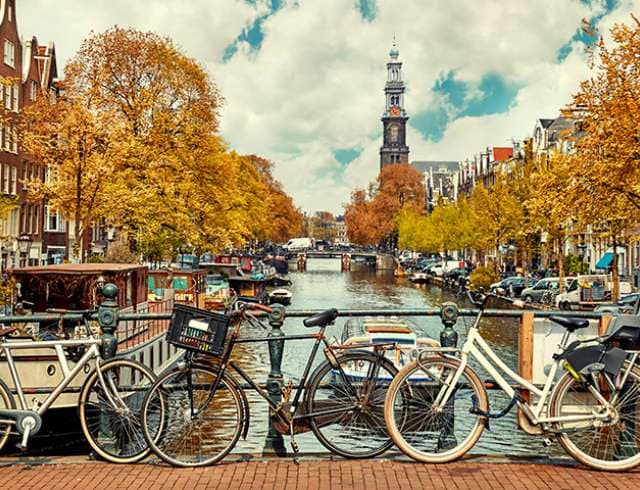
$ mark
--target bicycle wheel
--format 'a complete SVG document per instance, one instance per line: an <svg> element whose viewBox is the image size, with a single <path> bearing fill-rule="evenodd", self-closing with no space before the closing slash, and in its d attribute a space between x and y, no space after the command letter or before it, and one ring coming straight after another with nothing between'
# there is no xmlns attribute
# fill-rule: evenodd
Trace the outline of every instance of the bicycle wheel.
<svg viewBox="0 0 640 490"><path fill-rule="evenodd" d="M640 465L640 369L633 367L624 385L621 390L610 390L602 372L594 374L594 385L600 387L600 394L607 400L613 400L614 415L611 419L574 422L567 422L555 424L559 442L569 455L582 464L601 470L616 471L624 471ZM594 395L567 372L554 387L550 403L550 416L555 417L562 417L605 412L605 407Z"/></svg>
<svg viewBox="0 0 640 490"><path fill-rule="evenodd" d="M143 405L142 419L145 437L149 445L156 455L169 464L182 467L193 467L210 465L220 461L233 449L241 434L245 421L244 405L235 383L228 375L224 375L215 393L211 394L211 389L218 376L217 370L202 365L194 365L168 372L156 381L153 387L147 392Z"/></svg>
<svg viewBox="0 0 640 490"><path fill-rule="evenodd" d="M347 458L370 458L381 454L394 445L387 434L384 418L384 401L387 389L397 370L391 362L382 356L364 351L354 351L338 357L338 361L344 372L344 376L327 362L319 366L310 380L306 398L306 406L307 414L343 408L341 412L310 418L311 429L320 442L330 451Z"/></svg>
<svg viewBox="0 0 640 490"><path fill-rule="evenodd" d="M454 376L460 365L460 360L435 356L410 363L400 371L389 387L385 402L385 418L389 434L394 442L405 454L418 461L429 463L445 463L459 458L472 448L481 435L485 425L485 417L470 413L475 401L477 407L484 411L488 411L488 400L486 391L476 373L468 367L463 370L447 403L441 407L434 407L436 400L453 381Z"/></svg>
<svg viewBox="0 0 640 490"><path fill-rule="evenodd" d="M9 389L4 382L0 379L0 409L15 409L16 407L15 402ZM13 424L9 423L4 424L0 424L0 451L7 442L9 438Z"/></svg>
<svg viewBox="0 0 640 490"><path fill-rule="evenodd" d="M80 421L84 435L95 452L104 459L116 463L131 463L139 461L148 455L150 451L143 435L140 414L145 391L152 385L156 378L153 372L145 366L132 360L118 358L104 362L100 368L101 377L96 369L89 375L82 388L79 403ZM99 380L102 376L104 384Z"/></svg>

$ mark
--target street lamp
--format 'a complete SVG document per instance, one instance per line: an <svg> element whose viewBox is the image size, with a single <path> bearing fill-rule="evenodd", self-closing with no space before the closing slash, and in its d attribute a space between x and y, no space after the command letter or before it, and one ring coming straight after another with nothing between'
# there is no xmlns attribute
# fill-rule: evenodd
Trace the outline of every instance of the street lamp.
<svg viewBox="0 0 640 490"><path fill-rule="evenodd" d="M28 265L28 254L30 247L31 241L31 237L28 235L20 235L18 238L18 248L20 256L20 262L22 262L22 256L25 255L25 261L24 265ZM19 265L22 266L22 264Z"/></svg>
<svg viewBox="0 0 640 490"><path fill-rule="evenodd" d="M584 242L580 242L577 246L579 259L580 259L580 274L584 274L584 259L587 246Z"/></svg>

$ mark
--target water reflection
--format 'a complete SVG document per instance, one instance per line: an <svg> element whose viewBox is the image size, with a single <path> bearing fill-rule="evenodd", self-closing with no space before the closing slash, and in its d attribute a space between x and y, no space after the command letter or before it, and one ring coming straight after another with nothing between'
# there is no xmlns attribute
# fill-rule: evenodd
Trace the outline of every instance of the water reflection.
<svg viewBox="0 0 640 490"><path fill-rule="evenodd" d="M324 309L333 307L343 309L424 308L437 306L446 301L455 301L462 307L470 307L452 294L430 285L414 285L404 278L394 278L393 273L359 272L346 273L340 272L340 259L309 259L306 272L291 272L293 298L290 309ZM474 451L482 453L520 454L524 453L540 455L549 454L549 449L543 449L540 438L532 438L516 429L515 411L502 419L491 421L492 431L485 431ZM508 366L515 369L517 364L518 322L514 319L487 319L482 320L481 329L483 337ZM255 395L248 392L251 407L252 423L247 441L239 443L235 451L244 452L260 452L263 447L267 429L267 404ZM268 349L265 343L238 346L235 356L245 368L261 382L265 382L269 370ZM298 380L314 341L289 341L285 347L282 370L286 381L290 379ZM442 326L438 317L410 317L421 336L439 337ZM324 448L317 442L312 434L302 434L296 438L303 452L325 452ZM282 330L289 334L310 332L303 325L301 319L287 319ZM491 411L500 411L510 401L502 393L490 392ZM473 318L460 318L455 328L459 335L459 346L464 342L468 328L473 324ZM339 319L336 324L327 329L328 336L340 337L345 319ZM474 364L483 380L489 378L488 374ZM316 365L325 359L320 351L316 360ZM248 330L246 334L268 333Z"/></svg>

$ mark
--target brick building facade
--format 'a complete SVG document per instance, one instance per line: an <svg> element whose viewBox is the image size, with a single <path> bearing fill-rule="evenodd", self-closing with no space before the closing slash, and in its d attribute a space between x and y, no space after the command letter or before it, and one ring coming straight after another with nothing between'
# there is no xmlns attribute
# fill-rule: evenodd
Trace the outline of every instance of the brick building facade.
<svg viewBox="0 0 640 490"><path fill-rule="evenodd" d="M67 257L68 239L66 228L58 213L52 210L43 201L33 202L27 200L23 184L26 179L47 179L47 171L44 166L30 158L21 148L16 123L20 111L39 97L56 97L57 67L54 44L41 45L35 36L21 42L17 23L16 0L0 0L0 41L3 57L0 67L0 77L4 82L0 87L3 111L2 126L0 132L0 192L4 195L17 196L18 206L0 221L0 246L2 271L14 267L50 263Z"/></svg>

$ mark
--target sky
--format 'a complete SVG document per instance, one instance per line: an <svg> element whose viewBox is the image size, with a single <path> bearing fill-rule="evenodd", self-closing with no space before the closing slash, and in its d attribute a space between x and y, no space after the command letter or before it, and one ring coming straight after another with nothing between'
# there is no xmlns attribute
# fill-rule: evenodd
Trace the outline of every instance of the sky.
<svg viewBox="0 0 640 490"><path fill-rule="evenodd" d="M257 154L275 162L275 175L305 213L325 210L340 214L352 191L375 179L379 166L386 67L394 34L397 40L407 91L404 102L409 116L407 140L411 160L465 160L491 146L510 146L512 142L530 135L537 118L554 118L590 73L584 48L593 41L581 31L581 20L590 20L606 35L614 23L631 22L630 13L640 14L640 0L150 0L17 0L16 14L20 33L25 39L35 34L41 42L55 41L59 67L68 60L91 31L99 32L115 25L153 31L171 37L186 54L198 60L208 70L225 98L221 113L220 130L229 147L242 154Z"/></svg>

